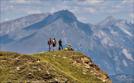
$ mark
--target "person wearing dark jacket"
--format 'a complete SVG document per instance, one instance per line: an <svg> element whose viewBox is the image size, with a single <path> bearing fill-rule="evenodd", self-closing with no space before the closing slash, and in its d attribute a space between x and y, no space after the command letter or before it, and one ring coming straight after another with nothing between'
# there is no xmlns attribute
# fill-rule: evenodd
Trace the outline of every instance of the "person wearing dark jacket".
<svg viewBox="0 0 134 83"><path fill-rule="evenodd" d="M50 37L48 41L49 51L51 51L52 39Z"/></svg>
<svg viewBox="0 0 134 83"><path fill-rule="evenodd" d="M59 46L59 50L63 50L62 42L61 38L58 42Z"/></svg>

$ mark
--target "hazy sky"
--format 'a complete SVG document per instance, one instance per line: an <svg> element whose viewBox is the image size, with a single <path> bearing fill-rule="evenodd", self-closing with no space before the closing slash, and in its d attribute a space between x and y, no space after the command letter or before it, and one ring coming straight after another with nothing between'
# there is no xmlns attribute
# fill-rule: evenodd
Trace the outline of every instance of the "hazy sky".
<svg viewBox="0 0 134 83"><path fill-rule="evenodd" d="M41 13L53 13L53 12L65 9L67 9L74 13L80 21L82 21L88 23L96 23L102 20L108 16L113 16L119 19L124 19L131 20L133 19L134 21L134 0L0 0L0 22L1 22L14 19L25 16L30 14Z"/></svg>

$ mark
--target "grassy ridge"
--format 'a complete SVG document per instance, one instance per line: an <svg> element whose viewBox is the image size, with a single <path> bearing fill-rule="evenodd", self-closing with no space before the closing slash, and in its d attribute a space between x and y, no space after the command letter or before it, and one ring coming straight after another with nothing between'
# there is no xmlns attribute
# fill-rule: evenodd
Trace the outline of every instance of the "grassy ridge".
<svg viewBox="0 0 134 83"><path fill-rule="evenodd" d="M0 52L0 82L4 83L5 82L11 82L15 83L20 82L28 82L28 81L32 83L32 82L53 83L111 83L111 82L107 74L99 69L97 65L93 64L93 63L90 58L86 57L86 56L79 52L67 51L56 51L52 52L44 52L35 54L27 55L20 54L8 52Z"/></svg>

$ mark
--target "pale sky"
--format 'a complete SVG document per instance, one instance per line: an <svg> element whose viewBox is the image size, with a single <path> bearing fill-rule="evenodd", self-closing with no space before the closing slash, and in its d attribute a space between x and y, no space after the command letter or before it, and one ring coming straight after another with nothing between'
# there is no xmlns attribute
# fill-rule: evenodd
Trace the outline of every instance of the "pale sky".
<svg viewBox="0 0 134 83"><path fill-rule="evenodd" d="M0 22L2 22L19 18L25 16L29 15L30 14L47 13L52 13L61 10L66 9L74 13L77 18L81 21L87 23L97 23L101 21L107 17L108 16L113 16L118 19L134 20L134 0L0 0Z"/></svg>

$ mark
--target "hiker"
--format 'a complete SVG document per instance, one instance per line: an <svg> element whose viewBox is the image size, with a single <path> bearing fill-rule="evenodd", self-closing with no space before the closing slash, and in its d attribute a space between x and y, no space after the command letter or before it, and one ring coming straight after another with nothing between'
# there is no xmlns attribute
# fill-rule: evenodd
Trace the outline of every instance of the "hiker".
<svg viewBox="0 0 134 83"><path fill-rule="evenodd" d="M51 51L52 39L50 37L48 41L49 51Z"/></svg>
<svg viewBox="0 0 134 83"><path fill-rule="evenodd" d="M53 48L53 52L55 48L57 43L56 39L54 38L52 42Z"/></svg>
<svg viewBox="0 0 134 83"><path fill-rule="evenodd" d="M58 42L59 46L59 50L63 50L62 42L61 38Z"/></svg>

